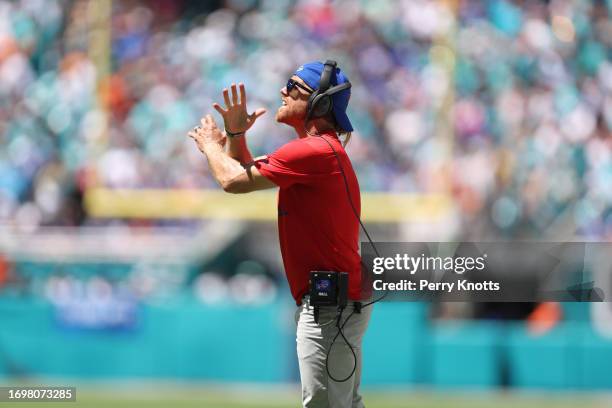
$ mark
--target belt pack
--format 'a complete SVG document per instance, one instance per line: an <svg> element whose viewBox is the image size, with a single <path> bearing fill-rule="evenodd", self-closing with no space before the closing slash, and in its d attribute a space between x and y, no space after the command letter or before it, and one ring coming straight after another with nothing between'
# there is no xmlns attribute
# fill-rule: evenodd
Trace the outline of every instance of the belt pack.
<svg viewBox="0 0 612 408"><path fill-rule="evenodd" d="M315 322L318 323L319 307L324 306L337 306L339 310L343 310L347 306L348 300L348 290L349 276L347 272L324 271L311 271L309 278L309 303L314 309L314 314ZM361 302L354 302L355 313L361 313Z"/></svg>

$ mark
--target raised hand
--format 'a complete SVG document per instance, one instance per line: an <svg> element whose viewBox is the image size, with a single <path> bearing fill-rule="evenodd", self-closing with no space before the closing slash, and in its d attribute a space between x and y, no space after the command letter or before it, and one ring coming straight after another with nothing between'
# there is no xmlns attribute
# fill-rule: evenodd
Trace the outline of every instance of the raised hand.
<svg viewBox="0 0 612 408"><path fill-rule="evenodd" d="M226 87L223 91L223 97L226 105L226 109L224 109L217 103L213 103L213 107L220 113L223 118L226 132L241 133L245 132L254 124L256 120L266 112L266 110L261 108L250 114L247 113L246 102L246 93L244 83L239 83L240 93L240 102L238 99L238 91L235 83L232 83L231 87L232 97L230 102L229 91Z"/></svg>
<svg viewBox="0 0 612 408"><path fill-rule="evenodd" d="M200 151L204 152L205 145L209 143L218 145L222 147L225 145L227 139L217 126L212 116L209 114L201 119L201 126L197 126L188 133L188 136L194 139Z"/></svg>

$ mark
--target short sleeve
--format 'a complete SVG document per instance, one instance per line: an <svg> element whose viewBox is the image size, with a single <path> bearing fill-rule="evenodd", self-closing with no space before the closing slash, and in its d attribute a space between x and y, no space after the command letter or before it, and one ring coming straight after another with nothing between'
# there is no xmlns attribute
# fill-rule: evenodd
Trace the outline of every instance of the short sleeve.
<svg viewBox="0 0 612 408"><path fill-rule="evenodd" d="M326 153L319 151L301 140L297 140L285 144L273 153L263 159L256 160L255 165L261 174L273 182L281 188L286 188L296 184L312 184L327 177L334 170L331 167Z"/></svg>

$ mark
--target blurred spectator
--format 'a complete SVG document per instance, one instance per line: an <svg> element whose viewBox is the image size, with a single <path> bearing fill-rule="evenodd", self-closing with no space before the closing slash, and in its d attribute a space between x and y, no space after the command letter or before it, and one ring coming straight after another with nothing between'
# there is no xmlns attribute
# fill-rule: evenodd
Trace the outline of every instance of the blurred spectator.
<svg viewBox="0 0 612 408"><path fill-rule="evenodd" d="M10 269L8 261L1 253L0 255L0 289L8 282Z"/></svg>
<svg viewBox="0 0 612 408"><path fill-rule="evenodd" d="M603 1L460 1L456 11L441 2L425 0L406 2L341 0L333 1L229 1L192 6L193 2L151 1L112 2L110 77L103 77L93 57L98 51L86 2L23 0L0 2L0 140L5 149L0 152L0 220L33 228L40 224L79 224L86 221L79 202L83 190L94 183L114 188L210 188L215 186L199 154L189 147L185 135L229 83L243 80L255 100L250 103L275 111L280 102L277 92L298 60L335 58L354 81L351 117L358 132L349 147L363 190L435 193L450 185L466 235L547 236L561 230L604 239L612 237L612 36L611 3ZM255 155L267 152L280 145L290 134L275 125L270 113L248 135Z"/></svg>

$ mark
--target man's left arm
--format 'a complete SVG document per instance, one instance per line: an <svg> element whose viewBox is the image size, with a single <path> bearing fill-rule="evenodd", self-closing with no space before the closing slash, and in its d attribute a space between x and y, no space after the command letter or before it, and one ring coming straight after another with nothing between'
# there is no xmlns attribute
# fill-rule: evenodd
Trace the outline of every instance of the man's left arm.
<svg viewBox="0 0 612 408"><path fill-rule="evenodd" d="M252 164L247 165L244 167L236 160L228 155L223 148L226 141L225 137L216 125L211 115L208 115L201 120L202 125L188 133L196 142L200 150L207 158L212 175L222 188L227 192L237 194L241 194L259 190L277 187L278 186L261 174Z"/></svg>

